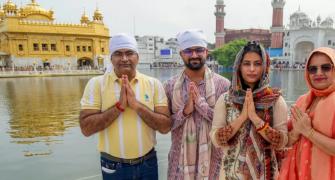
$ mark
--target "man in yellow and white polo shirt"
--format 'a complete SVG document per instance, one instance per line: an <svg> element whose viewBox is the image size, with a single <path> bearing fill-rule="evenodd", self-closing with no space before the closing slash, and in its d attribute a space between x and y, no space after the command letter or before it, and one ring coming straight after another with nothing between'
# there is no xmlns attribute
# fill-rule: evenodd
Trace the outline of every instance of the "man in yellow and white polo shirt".
<svg viewBox="0 0 335 180"><path fill-rule="evenodd" d="M87 84L81 101L80 126L83 134L87 137L98 132L98 149L101 153L101 166L103 179L158 179L158 169L156 153L154 146L156 142L155 135L156 129L161 133L167 133L170 129L171 124L166 95L161 82L156 79L140 73L136 70L139 58L136 40L131 36L124 34L119 34L112 37L111 44L111 59L113 66L113 71L97 77L92 78Z"/></svg>

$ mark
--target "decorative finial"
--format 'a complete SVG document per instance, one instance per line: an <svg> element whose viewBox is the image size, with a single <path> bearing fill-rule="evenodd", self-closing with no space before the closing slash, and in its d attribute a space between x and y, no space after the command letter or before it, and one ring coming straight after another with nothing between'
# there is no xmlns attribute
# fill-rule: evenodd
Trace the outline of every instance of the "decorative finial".
<svg viewBox="0 0 335 180"><path fill-rule="evenodd" d="M96 2L96 10L99 10L98 2Z"/></svg>

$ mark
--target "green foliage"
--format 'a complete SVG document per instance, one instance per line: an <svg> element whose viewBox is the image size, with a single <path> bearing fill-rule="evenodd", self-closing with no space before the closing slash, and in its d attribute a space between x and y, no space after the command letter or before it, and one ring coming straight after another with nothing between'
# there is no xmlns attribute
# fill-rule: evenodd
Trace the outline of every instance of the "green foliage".
<svg viewBox="0 0 335 180"><path fill-rule="evenodd" d="M246 45L247 41L248 40L243 39L239 39L230 42L221 47L214 50L212 54L213 54L213 57L217 60L219 64L224 66L225 67L229 67L233 66L235 58L237 54L242 47Z"/></svg>

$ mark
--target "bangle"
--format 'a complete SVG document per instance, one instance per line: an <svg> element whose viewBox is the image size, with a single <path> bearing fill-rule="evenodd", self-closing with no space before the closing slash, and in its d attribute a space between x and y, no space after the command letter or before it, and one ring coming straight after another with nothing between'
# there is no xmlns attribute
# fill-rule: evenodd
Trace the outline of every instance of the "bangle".
<svg viewBox="0 0 335 180"><path fill-rule="evenodd" d="M125 110L125 109L121 107L121 103L119 101L115 104L116 108L121 112L124 112Z"/></svg>
<svg viewBox="0 0 335 180"><path fill-rule="evenodd" d="M307 137L309 139L311 139L313 136L315 132L316 131L312 128L311 128Z"/></svg>
<svg viewBox="0 0 335 180"><path fill-rule="evenodd" d="M269 123L267 122L262 125L264 126L262 126L256 130L258 131L256 132L260 132L269 127Z"/></svg>

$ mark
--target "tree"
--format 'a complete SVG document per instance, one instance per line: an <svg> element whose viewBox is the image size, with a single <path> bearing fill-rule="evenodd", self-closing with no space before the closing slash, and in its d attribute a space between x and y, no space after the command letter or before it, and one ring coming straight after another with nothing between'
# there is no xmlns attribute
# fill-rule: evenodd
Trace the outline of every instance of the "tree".
<svg viewBox="0 0 335 180"><path fill-rule="evenodd" d="M225 67L229 67L233 66L235 58L240 49L247 44L247 40L243 39L239 39L230 42L221 47L214 50L212 54L213 54L213 57L217 60L219 64L225 66Z"/></svg>

